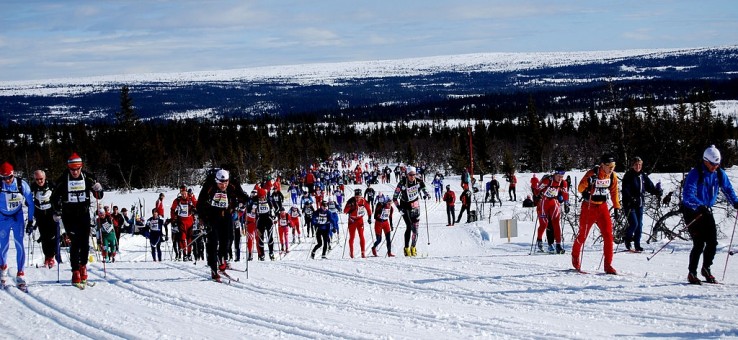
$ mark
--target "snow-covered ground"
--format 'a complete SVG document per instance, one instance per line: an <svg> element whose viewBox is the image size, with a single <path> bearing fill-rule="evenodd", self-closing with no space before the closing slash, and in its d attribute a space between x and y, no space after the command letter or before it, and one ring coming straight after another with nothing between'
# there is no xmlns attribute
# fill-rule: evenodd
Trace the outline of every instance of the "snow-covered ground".
<svg viewBox="0 0 738 340"><path fill-rule="evenodd" d="M204 262L172 262L167 246L163 262L152 263L144 237L123 235L119 259L113 264L90 263L90 279L97 285L81 291L70 285L69 264L61 265L61 282L57 282L57 271L27 265L28 295L12 287L0 294L2 338L121 338L132 339L191 338L354 338L358 339L565 338L738 338L738 258L729 262L726 277L722 279L735 213L718 218L723 234L712 271L723 284L695 286L686 284L687 264L691 243L676 240L651 260L647 260L665 241L645 245L644 254L615 253L613 265L620 275L606 275L600 266L603 245L592 241L597 234L596 227L584 248L582 269L590 274L581 274L570 271L572 227L564 225L566 255L529 255L534 224L520 204L526 193L531 174L519 174L518 202L508 202L504 180L502 196L504 205L485 212L484 221L447 228L444 203L426 202L427 219L422 215L417 259L401 256L404 227L402 222L392 246L397 258L350 259L343 246L334 249L327 260L310 260L308 251L315 241L306 239L281 260L249 263L249 272L230 271L241 280L228 285L212 282ZM127 207L144 197L150 210L158 194L157 189L126 194L108 193L102 203ZM518 236L509 240L499 237L499 219L518 217ZM9 259L11 276L15 274L15 250L10 246ZM672 188L670 175L651 176L663 181L667 192ZM445 180L460 194L458 176ZM33 264L43 262L40 248L36 246ZM390 194L394 185L378 185L376 190ZM175 197L175 191L165 190L167 203ZM235 262L234 268L245 270L247 262ZM367 248L373 238L366 227ZM738 170L732 168L729 173L735 182ZM646 218L644 230L649 231L652 221ZM572 173L572 178L580 178L582 173Z"/></svg>

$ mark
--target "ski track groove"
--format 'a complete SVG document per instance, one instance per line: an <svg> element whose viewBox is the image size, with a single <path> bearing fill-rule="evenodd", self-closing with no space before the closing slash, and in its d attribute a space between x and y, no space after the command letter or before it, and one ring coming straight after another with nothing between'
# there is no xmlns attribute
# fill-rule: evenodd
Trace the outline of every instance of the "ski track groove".
<svg viewBox="0 0 738 340"><path fill-rule="evenodd" d="M322 297L319 299L299 293L288 291L279 287L264 287L251 281L247 284L246 282L232 282L231 286L238 286L244 289L266 295L270 295L295 300L300 300L312 304L323 305L335 308L337 310L353 310L374 315L380 314L387 317L391 317L401 322L407 321L408 315L412 315L415 321L421 321L427 323L431 326L438 323L439 316L425 313L415 310L369 306L352 301L343 300L332 297ZM467 324L470 327L482 328L495 334L500 334L501 330L497 327L484 320L476 321L472 321L461 319L449 320L455 325L462 327ZM367 337L374 339L381 337L383 334L374 334ZM178 268L195 274L194 269ZM501 318L497 321L507 323L511 321ZM516 333L514 331L506 334L513 337ZM527 325L520 323L519 327L524 327Z"/></svg>
<svg viewBox="0 0 738 340"><path fill-rule="evenodd" d="M310 325L285 322L276 317L261 317L257 313L245 315L241 311L229 309L222 306L215 306L200 302L180 296L174 296L167 292L146 287L133 283L125 281L126 278L113 274L108 273L119 280L113 284L123 289L135 291L136 294L146 296L151 299L176 307L185 308L219 316L231 320L236 323L242 323L257 326L265 329L268 331L280 331L287 334L311 339L315 338L326 337L355 338L355 336L344 334L336 336L335 331L331 329L331 334L327 334L325 330L321 329L310 329ZM187 272L193 274L193 278L203 279L203 275L191 269L188 269L173 265L165 264L169 268ZM233 281L229 286L233 286L239 282ZM221 284L213 282L213 284L221 285ZM168 300L163 298L168 296Z"/></svg>
<svg viewBox="0 0 738 340"><path fill-rule="evenodd" d="M404 291L413 290L415 294L427 294L431 292L446 297L453 295L462 303L476 302L483 301L487 304L495 305L512 303L517 306L526 305L533 311L540 309L540 303L527 299L516 300L510 293L518 293L522 291L496 291L488 293L476 292L469 292L429 287L419 287L413 284L362 278L350 273L326 270L321 268L301 266L294 264L285 264L285 266L295 269L308 271L312 273L319 273L333 279L340 278L349 281L371 285L380 285L389 289L396 289L400 285ZM558 290L563 293L575 293L584 289L623 289L622 285L607 286L598 284L594 288L580 287L567 287L563 288L553 283L548 283L540 281L521 279L533 277L530 275L520 275L520 278L505 276L499 276L495 277L506 281L505 285L513 286L521 282L537 284L541 286L540 291L547 291ZM463 277L467 279L481 278L479 274L459 273L455 277L452 272L439 269L431 269L417 265L410 265L424 271L433 271L441 274L443 279ZM648 317L676 323L684 323L689 318L679 318L673 314L663 313L659 314L650 314ZM651 297L643 296L644 292L637 291L627 294L633 299L629 301L641 301ZM596 313L600 310L594 308L587 308L588 304L578 305L578 313ZM623 318L633 318L629 311L623 311L613 308L614 317ZM590 302L605 303L615 303L616 301L598 299L594 296ZM680 307L685 302L676 296L672 302ZM728 328L733 327L728 322L722 325ZM501 322L509 323L509 320L500 319ZM430 299L437 298L437 295L430 295ZM392 268L397 269L397 264L393 264ZM518 267L523 265L517 265L509 267ZM550 273L556 275L556 270ZM545 267L550 271L551 267ZM627 280L626 276L620 275ZM570 275L566 273L562 275Z"/></svg>
<svg viewBox="0 0 738 340"><path fill-rule="evenodd" d="M49 300L42 299L35 295L31 292L27 293L22 292L14 287L11 287L15 290L10 293L18 303L24 305L27 309L45 317L53 323L57 324L66 329L72 330L82 336L92 339L109 339L113 338L128 339L135 338L136 334L130 334L123 332L111 332L104 327L108 326L89 318L76 316L63 307L55 304ZM77 288L70 285L70 287L77 289Z"/></svg>

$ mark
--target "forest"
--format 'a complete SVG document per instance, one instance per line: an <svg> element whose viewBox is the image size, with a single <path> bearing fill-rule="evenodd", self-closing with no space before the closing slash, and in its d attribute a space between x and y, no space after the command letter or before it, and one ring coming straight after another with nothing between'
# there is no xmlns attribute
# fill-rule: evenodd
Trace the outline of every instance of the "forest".
<svg viewBox="0 0 738 340"><path fill-rule="evenodd" d="M618 172L634 156L642 157L646 172L685 172L700 160L701 150L713 143L722 151L724 167L736 163L736 130L734 119L713 113L713 91L709 86L685 88L675 93L677 104L665 107L660 99L644 90L639 92L627 87L605 84L599 88L596 96L578 99L576 105L563 105L550 93L530 92L524 103L500 105L495 95L466 99L442 102L367 108L361 116L343 111L327 111L301 116L260 116L249 118L223 118L212 121L194 119L172 120L147 120L139 118L129 87L123 86L120 92L120 109L107 120L87 123L10 123L0 126L0 158L13 164L21 176L29 177L33 170L46 169L52 179L64 172L66 160L73 151L82 156L86 167L109 189L121 190L150 187L173 187L200 183L204 177L204 170L226 164L238 171L240 177L252 182L266 174L286 173L337 154L364 153L386 163L402 162L423 165L433 171L456 173L469 166L471 153L476 174L502 173L513 171L547 172L559 166L569 169L585 169L593 166L602 153L614 153L618 161ZM368 122L374 113L388 110L394 111L396 120ZM574 106L587 109L566 112ZM454 123L443 117L455 117Z"/></svg>

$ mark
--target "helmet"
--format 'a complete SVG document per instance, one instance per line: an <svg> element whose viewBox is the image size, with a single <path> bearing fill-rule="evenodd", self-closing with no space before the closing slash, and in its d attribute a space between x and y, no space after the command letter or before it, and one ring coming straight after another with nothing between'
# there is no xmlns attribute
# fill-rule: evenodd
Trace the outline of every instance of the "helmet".
<svg viewBox="0 0 738 340"><path fill-rule="evenodd" d="M362 194L362 190L358 188L354 190L354 195L357 196L361 196Z"/></svg>
<svg viewBox="0 0 738 340"><path fill-rule="evenodd" d="M713 145L711 145L704 151L703 156L703 160L707 161L714 164L719 164L721 161L721 154L719 150Z"/></svg>

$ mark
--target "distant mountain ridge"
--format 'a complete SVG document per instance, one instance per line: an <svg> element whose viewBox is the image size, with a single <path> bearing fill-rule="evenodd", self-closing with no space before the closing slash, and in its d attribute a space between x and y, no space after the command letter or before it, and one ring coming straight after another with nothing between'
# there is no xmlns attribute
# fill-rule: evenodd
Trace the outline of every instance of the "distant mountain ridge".
<svg viewBox="0 0 738 340"><path fill-rule="evenodd" d="M143 74L29 81L0 82L0 122L91 122L109 120L119 108L121 86L128 86L138 114L143 119L164 119L279 116L332 114L375 107L414 105L489 94L536 93L543 91L578 91L608 83L649 84L655 94L670 93L676 82L683 89L695 84L730 81L738 79L738 45L709 48L535 53L488 53L391 60L263 67L233 70L156 74ZM733 94L719 92L716 99L734 99Z"/></svg>

